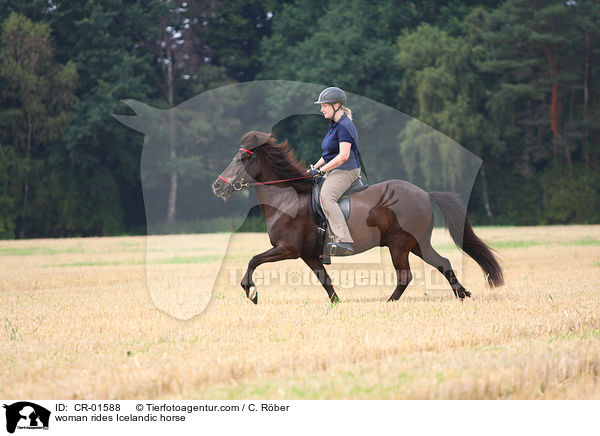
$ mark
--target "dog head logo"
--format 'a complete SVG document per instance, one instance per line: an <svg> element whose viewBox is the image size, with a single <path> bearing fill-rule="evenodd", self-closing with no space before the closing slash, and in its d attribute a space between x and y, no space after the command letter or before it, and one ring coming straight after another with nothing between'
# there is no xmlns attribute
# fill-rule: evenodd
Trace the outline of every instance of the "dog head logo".
<svg viewBox="0 0 600 436"><path fill-rule="evenodd" d="M17 428L22 429L48 429L49 425L50 411L34 403L22 401L24 402L18 402L11 405L2 405L6 410L6 428L9 433L14 433Z"/></svg>

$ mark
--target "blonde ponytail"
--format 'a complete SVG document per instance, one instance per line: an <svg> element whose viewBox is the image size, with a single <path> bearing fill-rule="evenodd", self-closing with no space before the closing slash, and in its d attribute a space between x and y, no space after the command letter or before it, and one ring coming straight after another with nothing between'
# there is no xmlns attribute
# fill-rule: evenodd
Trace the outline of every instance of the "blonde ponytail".
<svg viewBox="0 0 600 436"><path fill-rule="evenodd" d="M343 111L350 120L352 120L352 112L350 108L343 106L342 105L342 109Z"/></svg>

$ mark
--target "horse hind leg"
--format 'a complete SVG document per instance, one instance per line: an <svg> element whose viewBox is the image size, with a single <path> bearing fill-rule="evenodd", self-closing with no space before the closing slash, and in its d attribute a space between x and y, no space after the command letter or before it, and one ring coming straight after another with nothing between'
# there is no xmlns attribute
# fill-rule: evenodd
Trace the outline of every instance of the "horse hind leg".
<svg viewBox="0 0 600 436"><path fill-rule="evenodd" d="M397 275L397 286L391 296L389 297L388 302L398 300L401 296L412 279L412 272L411 274L408 258L409 251L400 247L390 246L390 252Z"/></svg>
<svg viewBox="0 0 600 436"><path fill-rule="evenodd" d="M427 263L436 268L448 281L456 297L462 300L466 297L471 297L471 293L464 288L457 278L448 259L445 258L435 251L430 242L431 232L419 241L419 243L413 247L412 252L421 258Z"/></svg>

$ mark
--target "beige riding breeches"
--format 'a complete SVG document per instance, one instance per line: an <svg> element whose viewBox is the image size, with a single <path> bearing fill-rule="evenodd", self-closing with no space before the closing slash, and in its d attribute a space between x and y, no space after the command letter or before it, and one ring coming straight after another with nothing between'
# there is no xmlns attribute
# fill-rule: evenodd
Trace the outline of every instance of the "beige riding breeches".
<svg viewBox="0 0 600 436"><path fill-rule="evenodd" d="M352 170L338 169L334 169L326 174L321 188L320 201L322 208L337 242L353 242L351 235L341 210L337 202L342 195L360 175L361 169L357 168Z"/></svg>

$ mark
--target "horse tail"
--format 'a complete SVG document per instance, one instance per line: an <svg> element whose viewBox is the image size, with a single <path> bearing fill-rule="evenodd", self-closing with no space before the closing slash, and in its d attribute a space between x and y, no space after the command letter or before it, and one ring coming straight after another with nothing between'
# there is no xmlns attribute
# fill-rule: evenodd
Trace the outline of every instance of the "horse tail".
<svg viewBox="0 0 600 436"><path fill-rule="evenodd" d="M504 283L503 272L491 248L486 245L474 232L469 220L466 214L466 210L457 194L448 192L430 192L429 195L432 201L438 206L442 213L451 236L456 245L477 262L485 274L490 287L502 286Z"/></svg>

